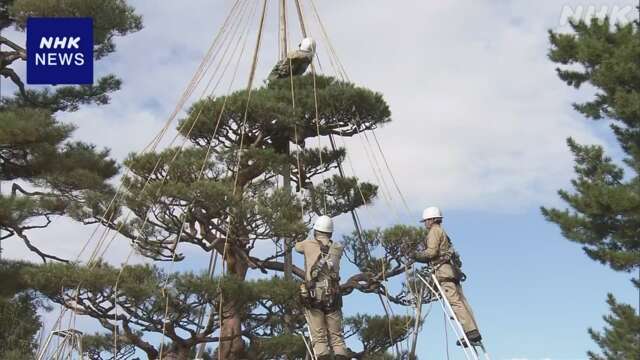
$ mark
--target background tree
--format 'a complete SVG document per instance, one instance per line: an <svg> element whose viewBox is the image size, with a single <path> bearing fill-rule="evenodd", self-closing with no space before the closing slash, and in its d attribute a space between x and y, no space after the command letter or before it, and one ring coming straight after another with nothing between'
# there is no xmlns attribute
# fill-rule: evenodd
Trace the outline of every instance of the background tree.
<svg viewBox="0 0 640 360"><path fill-rule="evenodd" d="M186 258L181 251L185 245L225 257L226 271L224 277L211 278L206 274L166 274L154 267L129 267L119 270L96 264L81 268L52 265L31 276L52 300L99 320L103 326L144 351L153 360L161 350L185 360L198 343L216 343L223 358L253 359L302 358L305 350L300 336L291 335L303 330L304 320L297 299L298 283L285 281L279 277L256 281L246 280L250 270L269 275L283 274L285 266L281 260L287 248L306 237L313 217L322 213L337 217L375 199L377 186L330 174L345 157L345 149L316 148L317 135L352 136L390 121L389 109L380 94L328 77L316 77L318 102L322 104L317 123L312 76L295 78L296 109L291 107L291 84L289 79L271 82L253 91L248 108L246 91L238 91L227 96L207 98L194 104L177 128L192 144L185 149L171 148L155 153L131 154L124 164L132 171L123 180L127 193L123 195L118 213L132 215L118 217L106 225L125 236L141 254L157 261L180 261ZM384 241L373 235L366 238L367 246L348 238L350 257L359 259L362 247L372 252L380 248L385 255L342 283L341 288L345 296L355 290L385 295L384 280L402 274L406 268L395 251L406 238L423 234L407 230L404 238L391 239L393 233L388 231ZM366 344L360 358L382 355L389 347L407 338L411 321L405 318L388 318L385 332L371 330L372 324L379 325L381 318L361 317L351 322L350 336L360 336ZM138 331L164 333L167 345L152 344L135 335ZM277 184L286 167L297 193L290 193ZM60 296L60 286L46 290L48 285L62 283L68 291L65 296ZM304 277L303 269L293 266L292 273L298 281ZM80 302L74 301L76 284L81 284ZM298 145L300 149L288 152L289 144ZM397 299L398 304L408 300L405 295ZM116 292L115 283L120 270L119 285ZM413 237L407 244L419 242Z"/></svg>
<svg viewBox="0 0 640 360"><path fill-rule="evenodd" d="M0 358L12 360L25 359L31 357L36 347L35 336L41 326L41 321L37 312L39 308L46 308L42 302L37 298L35 293L30 290L27 282L22 279L21 272L31 265L25 263L1 261L0 266L0 274L2 274L2 287L0 291Z"/></svg>
<svg viewBox="0 0 640 360"><path fill-rule="evenodd" d="M640 348L638 345L640 335L640 317L636 314L636 310L630 305L617 303L613 296L609 294L607 302L611 309L611 314L603 317L608 326L602 333L590 329L589 333L602 350L602 355L592 352L588 353L590 359L595 360L625 359L637 359L640 355Z"/></svg>
<svg viewBox="0 0 640 360"><path fill-rule="evenodd" d="M637 24L613 25L607 18L603 21L595 19L588 23L583 21L572 23L573 33L565 34L550 32L551 49L549 56L552 61L563 66L557 70L559 77L569 85L578 88L588 84L596 88L595 98L589 102L573 105L577 111L593 120L610 120L611 128L624 153L623 165L616 165L600 146L580 145L572 139L568 139L569 146L575 157L577 178L572 181L574 192L563 190L559 192L560 196L571 208L564 210L543 208L542 211L547 220L558 224L567 239L581 244L588 257L607 265L616 271L631 272L640 270L640 179L638 175L640 168L640 61L640 35ZM602 356L590 353L591 359L636 359L640 353L640 318L631 306L618 304L610 294L608 302L614 315L604 317L610 326L603 335L590 331L603 352ZM635 286L640 286L640 278L633 279Z"/></svg>
<svg viewBox="0 0 640 360"><path fill-rule="evenodd" d="M49 259L64 260L54 255L44 253L32 244L27 235L28 230L47 227L55 216L68 215L85 223L100 221L93 216L104 213L97 206L97 198L110 191L107 181L117 173L118 168L107 150L97 150L94 145L70 141L74 126L60 122L56 117L57 112L77 111L81 105L95 104L102 105L109 103L109 94L120 87L121 81L111 74L99 79L94 85L49 87L38 90L26 89L19 77L11 67L15 62L26 60L24 48L6 37L0 35L0 44L8 46L12 51L0 51L0 74L12 80L20 90L13 96L3 95L0 99L0 181L10 183L11 194L0 194L0 240L16 236L44 260ZM113 42L114 36L123 36L141 29L141 19L124 0L4 0L0 5L0 31L12 26L19 31L25 31L27 16L88 16L94 18L95 59L99 59L116 50Z"/></svg>
<svg viewBox="0 0 640 360"><path fill-rule="evenodd" d="M27 88L14 68L18 62L27 60L24 45L7 35L6 30L12 27L18 31L25 31L27 16L89 16L94 18L95 57L99 59L116 50L113 42L114 36L123 36L141 29L141 19L123 0L36 0L1 0L0 5L0 81L0 178L4 192L0 193L0 241L15 238L21 239L29 249L39 255L42 259L66 260L57 255L45 253L32 244L28 235L30 230L46 228L56 216L67 215L85 223L97 222L93 214L102 214L102 209L97 208L98 199L112 191L107 181L116 174L118 167L106 150L97 150L94 145L70 140L75 127L57 120L58 112L76 111L83 105L108 103L110 93L119 89L121 81L111 74L99 79L93 85L48 87L35 90ZM0 264L2 283L0 294L0 359L30 359L35 349L34 337L41 325L38 311L49 309L17 274L32 267L28 264L6 261ZM19 89L13 96L6 92L12 82Z"/></svg>
<svg viewBox="0 0 640 360"><path fill-rule="evenodd" d="M37 303L31 295L27 293L23 293L10 298L0 297L0 318L3 320L0 323L0 358L14 360L31 358L37 347L35 337L41 326L40 318L37 313Z"/></svg>

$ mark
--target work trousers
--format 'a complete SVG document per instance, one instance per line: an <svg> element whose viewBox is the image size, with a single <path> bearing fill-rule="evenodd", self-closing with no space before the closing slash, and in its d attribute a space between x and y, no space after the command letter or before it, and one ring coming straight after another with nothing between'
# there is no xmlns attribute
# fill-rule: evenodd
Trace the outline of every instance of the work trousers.
<svg viewBox="0 0 640 360"><path fill-rule="evenodd" d="M305 309L305 316L310 329L311 338L315 356L318 357L330 355L332 351L334 355L348 356L347 349L344 340L342 328L342 313L340 309L327 312L319 309L311 308Z"/></svg>
<svg viewBox="0 0 640 360"><path fill-rule="evenodd" d="M456 282L439 280L441 286L447 299L449 302L456 316L460 322L465 333L475 330L478 330L477 324L470 306L464 295L461 285Z"/></svg>

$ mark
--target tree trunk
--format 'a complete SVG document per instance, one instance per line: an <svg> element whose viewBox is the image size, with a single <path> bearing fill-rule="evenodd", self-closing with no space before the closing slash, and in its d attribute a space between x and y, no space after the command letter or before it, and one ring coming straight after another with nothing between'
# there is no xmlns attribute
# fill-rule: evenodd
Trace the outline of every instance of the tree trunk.
<svg viewBox="0 0 640 360"><path fill-rule="evenodd" d="M218 360L233 360L245 358L245 347L241 335L242 331L241 314L238 313L230 300L223 297L223 318L221 330L221 339L232 337L234 339L228 340L220 341L218 352ZM240 279L244 280L249 266L238 256L228 252L227 264L228 268L228 273L235 276Z"/></svg>
<svg viewBox="0 0 640 360"><path fill-rule="evenodd" d="M192 360L190 356L190 349L186 348L175 348L177 349L172 349L167 351L162 357L163 360Z"/></svg>

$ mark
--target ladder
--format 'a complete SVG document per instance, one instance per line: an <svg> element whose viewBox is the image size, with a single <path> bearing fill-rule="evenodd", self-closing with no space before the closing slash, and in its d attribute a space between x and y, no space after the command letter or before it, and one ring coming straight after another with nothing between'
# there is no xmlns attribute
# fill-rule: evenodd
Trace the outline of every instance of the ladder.
<svg viewBox="0 0 640 360"><path fill-rule="evenodd" d="M304 342L307 352L305 358L305 360L317 360L314 349L313 348L313 338L311 334L311 329L310 329L308 320L307 315L307 311L306 309L304 310L305 316L306 321L307 319L306 329L302 331L300 335L302 338ZM308 333L308 339L307 336L307 331Z"/></svg>
<svg viewBox="0 0 640 360"><path fill-rule="evenodd" d="M465 358L468 360L480 360L479 352L477 348L481 350L485 360L491 360L484 346L481 341L477 346L471 343L467 337L460 322L452 308L450 303L446 297L440 283L433 272L429 272L431 283L424 278L420 273L416 273L417 276L437 298L448 320L450 326L459 340L464 341L468 346L461 346L465 354Z"/></svg>
<svg viewBox="0 0 640 360"><path fill-rule="evenodd" d="M47 355L48 349L54 335L63 339L58 343L53 352L48 358L52 360L61 360L72 359L74 353L77 353L79 359L84 360L84 352L82 346L82 339L83 333L74 329L67 329L65 330L55 330L50 333L43 348L42 352L38 355L37 360L44 360Z"/></svg>

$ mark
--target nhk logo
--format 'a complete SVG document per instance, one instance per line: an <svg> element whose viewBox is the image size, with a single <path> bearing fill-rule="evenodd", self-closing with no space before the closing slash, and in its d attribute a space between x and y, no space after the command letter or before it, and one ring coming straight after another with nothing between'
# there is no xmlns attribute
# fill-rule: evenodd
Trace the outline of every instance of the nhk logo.
<svg viewBox="0 0 640 360"><path fill-rule="evenodd" d="M28 18L27 23L27 83L32 84L93 84L93 20L89 18Z"/></svg>
<svg viewBox="0 0 640 360"><path fill-rule="evenodd" d="M85 64L84 53L60 53L50 52L48 53L36 53L36 65L71 65L72 63L77 66L81 66ZM46 38L42 37L40 44L39 49L80 49L79 45L80 37L66 38L52 37Z"/></svg>

